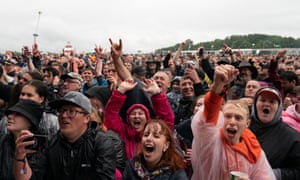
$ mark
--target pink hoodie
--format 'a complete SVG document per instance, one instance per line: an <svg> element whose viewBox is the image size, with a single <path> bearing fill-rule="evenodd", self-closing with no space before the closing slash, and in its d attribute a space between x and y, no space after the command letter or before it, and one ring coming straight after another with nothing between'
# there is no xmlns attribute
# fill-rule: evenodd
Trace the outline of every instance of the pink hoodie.
<svg viewBox="0 0 300 180"><path fill-rule="evenodd" d="M284 122L296 130L296 131L300 133L300 115L296 110L297 104L294 104L290 106L286 109L287 110L282 112L282 116L283 122Z"/></svg>

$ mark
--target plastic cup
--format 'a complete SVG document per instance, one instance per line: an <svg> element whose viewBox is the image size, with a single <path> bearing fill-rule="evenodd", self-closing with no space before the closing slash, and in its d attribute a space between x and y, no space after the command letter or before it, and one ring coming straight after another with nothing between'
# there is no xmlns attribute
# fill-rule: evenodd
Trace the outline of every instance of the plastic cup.
<svg viewBox="0 0 300 180"><path fill-rule="evenodd" d="M232 171L230 172L231 176L231 180L239 180L240 178L244 179L248 179L249 178L248 174L238 171Z"/></svg>

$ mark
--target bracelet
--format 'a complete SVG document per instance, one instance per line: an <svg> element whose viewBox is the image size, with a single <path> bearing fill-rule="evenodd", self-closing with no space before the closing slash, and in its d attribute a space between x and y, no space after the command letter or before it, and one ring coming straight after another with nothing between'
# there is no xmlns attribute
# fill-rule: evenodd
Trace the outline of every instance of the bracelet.
<svg viewBox="0 0 300 180"><path fill-rule="evenodd" d="M23 164L22 169L21 167L20 174L22 174L23 175L27 173L26 162L26 156L22 159L17 159L15 156L14 159L15 160L18 162L22 162Z"/></svg>
<svg viewBox="0 0 300 180"><path fill-rule="evenodd" d="M15 157L14 159L19 162L27 163L26 162L25 158L26 160L25 156L23 159L18 159Z"/></svg>

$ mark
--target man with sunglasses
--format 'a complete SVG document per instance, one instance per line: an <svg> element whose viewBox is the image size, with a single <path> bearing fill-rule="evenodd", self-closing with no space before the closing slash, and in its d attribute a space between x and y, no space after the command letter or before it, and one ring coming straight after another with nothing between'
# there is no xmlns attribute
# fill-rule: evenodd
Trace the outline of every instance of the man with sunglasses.
<svg viewBox="0 0 300 180"><path fill-rule="evenodd" d="M115 157L113 144L112 140L103 133L97 130L97 124L90 123L92 107L88 98L79 92L71 91L62 98L49 103L52 108L57 109L60 128L60 130L56 136L52 139L43 157L37 160L36 165L39 167L29 167L26 158L26 154L36 153L25 148L25 147L34 143L33 141L23 141L28 138L34 135L28 131L22 131L16 141L16 158L25 160L23 164L16 160L14 167L14 174L16 179L70 179L74 180L87 179L115 179L116 158ZM39 168L40 172L32 171L31 168ZM24 172L24 166L26 170Z"/></svg>

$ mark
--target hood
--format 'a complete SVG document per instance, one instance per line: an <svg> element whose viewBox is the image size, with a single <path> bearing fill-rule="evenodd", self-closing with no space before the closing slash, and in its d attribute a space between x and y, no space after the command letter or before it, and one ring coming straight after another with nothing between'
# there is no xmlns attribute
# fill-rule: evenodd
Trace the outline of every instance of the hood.
<svg viewBox="0 0 300 180"><path fill-rule="evenodd" d="M129 116L132 111L137 108L141 108L145 113L146 115L146 119L149 120L150 120L151 116L150 118L150 113L146 106L145 106L142 104L133 104L132 107L131 105L127 111L126 116L126 120L128 124L128 122Z"/></svg>
<svg viewBox="0 0 300 180"><path fill-rule="evenodd" d="M251 121L252 119L251 125L256 125L262 128L269 127L274 125L277 124L282 121L281 116L283 107L282 102L282 98L280 97L280 93L276 88L270 87L264 87L266 88L262 88L257 91L254 98L253 104L251 108ZM259 119L257 115L256 104L258 97L263 91L268 91L271 90L277 93L278 97L279 105L274 117L269 123L262 123Z"/></svg>

